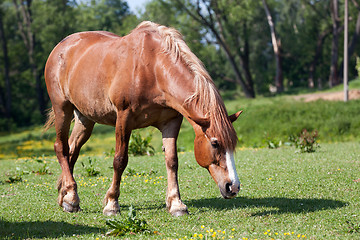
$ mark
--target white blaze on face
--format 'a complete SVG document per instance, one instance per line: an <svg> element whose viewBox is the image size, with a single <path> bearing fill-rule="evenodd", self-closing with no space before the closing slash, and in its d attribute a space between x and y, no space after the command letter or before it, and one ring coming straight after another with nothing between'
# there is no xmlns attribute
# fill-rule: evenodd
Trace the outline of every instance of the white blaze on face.
<svg viewBox="0 0 360 240"><path fill-rule="evenodd" d="M232 185L230 188L231 191L237 192L240 186L240 182L236 171L235 165L233 152L226 151L226 163L230 180L232 181Z"/></svg>

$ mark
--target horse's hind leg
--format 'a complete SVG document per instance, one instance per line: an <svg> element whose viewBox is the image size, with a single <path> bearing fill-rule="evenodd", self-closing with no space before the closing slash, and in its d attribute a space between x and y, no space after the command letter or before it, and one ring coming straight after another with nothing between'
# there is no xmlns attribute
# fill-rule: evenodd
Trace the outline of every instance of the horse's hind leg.
<svg viewBox="0 0 360 240"><path fill-rule="evenodd" d="M74 113L75 117L75 121L74 126L71 133L69 141L68 140L69 146L69 168L72 175L73 175L74 166L78 158L81 147L84 145L91 135L94 126L94 122L90 120L81 114L79 111L75 110ZM61 175L58 181L58 188L60 194L60 190L62 187L62 175ZM71 211L70 206L69 206L65 204L68 208L64 208L65 211Z"/></svg>
<svg viewBox="0 0 360 240"><path fill-rule="evenodd" d="M84 116L78 111L76 110L74 111L75 115L75 123L69 139L70 153L70 160L69 165L71 173L73 174L73 172L74 166L78 158L81 147L83 146L90 137L95 123Z"/></svg>
<svg viewBox="0 0 360 240"><path fill-rule="evenodd" d="M69 151L68 136L74 108L70 102L64 102L61 104L53 105L55 116L56 140L54 145L54 149L60 165L62 170L59 187L58 203L65 211L70 212L80 211L79 204L79 198L77 192L77 186L71 172L69 163L70 157Z"/></svg>

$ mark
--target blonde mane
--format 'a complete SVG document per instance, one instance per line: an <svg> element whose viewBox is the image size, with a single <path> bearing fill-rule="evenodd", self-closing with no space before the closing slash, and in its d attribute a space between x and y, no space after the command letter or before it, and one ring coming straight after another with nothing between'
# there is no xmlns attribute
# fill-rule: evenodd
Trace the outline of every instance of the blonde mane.
<svg viewBox="0 0 360 240"><path fill-rule="evenodd" d="M180 60L187 66L194 77L195 89L194 93L185 100L184 105L196 104L196 106L205 116L210 118L210 123L209 134L213 134L217 136L219 141L224 144L225 147L230 150L234 150L237 143L237 138L236 133L231 123L228 118L228 115L221 97L213 81L201 62L186 44L181 35L176 29L164 26L148 21L144 21L137 26L133 31L140 30L148 30L157 32L163 38L162 47L164 52L172 55L175 59L175 61Z"/></svg>

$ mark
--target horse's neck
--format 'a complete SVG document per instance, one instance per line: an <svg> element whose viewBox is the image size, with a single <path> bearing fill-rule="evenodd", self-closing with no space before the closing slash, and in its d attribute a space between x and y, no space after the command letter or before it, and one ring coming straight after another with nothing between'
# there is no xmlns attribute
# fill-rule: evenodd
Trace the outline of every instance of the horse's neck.
<svg viewBox="0 0 360 240"><path fill-rule="evenodd" d="M186 118L189 120L194 119L204 119L208 116L205 115L207 114L202 112L200 107L196 105L198 104L197 103L196 99L192 100L189 101L189 99L194 93L194 88L191 88L191 90L187 84L179 84L176 88L176 92L168 95L167 99L171 99L168 101L169 107L173 108L174 109L180 113ZM190 123L192 123L191 120Z"/></svg>

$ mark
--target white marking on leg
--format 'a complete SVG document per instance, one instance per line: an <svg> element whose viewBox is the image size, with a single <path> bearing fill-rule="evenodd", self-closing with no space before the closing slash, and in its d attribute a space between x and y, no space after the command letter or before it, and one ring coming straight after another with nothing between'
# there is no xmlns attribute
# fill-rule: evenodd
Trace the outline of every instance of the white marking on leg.
<svg viewBox="0 0 360 240"><path fill-rule="evenodd" d="M233 152L228 152L227 150L226 155L226 163L229 175L230 180L232 181L232 185L230 188L231 191L237 192L240 186L240 182L237 174L235 165ZM235 189L232 188L234 187Z"/></svg>

